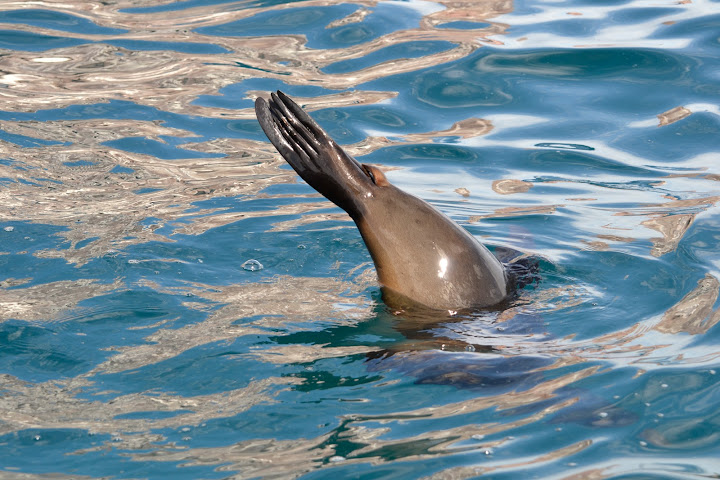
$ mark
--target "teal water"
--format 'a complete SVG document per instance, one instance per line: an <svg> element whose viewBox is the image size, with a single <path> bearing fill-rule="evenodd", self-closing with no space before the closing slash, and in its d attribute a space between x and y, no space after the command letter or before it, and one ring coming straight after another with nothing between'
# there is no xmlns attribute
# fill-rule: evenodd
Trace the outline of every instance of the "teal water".
<svg viewBox="0 0 720 480"><path fill-rule="evenodd" d="M688 2L594 1L552 2L370 2L184 1L167 3L124 0L0 6L0 478L309 478L654 478L714 478L720 474L720 304L720 182L720 3L703 0ZM540 259L540 282L527 286L506 310L432 319L396 315L384 307L370 257L351 219L297 178L266 139L254 117L253 99L277 88L293 96L340 143L364 162L385 165L390 181L437 206L492 249L511 248Z"/></svg>

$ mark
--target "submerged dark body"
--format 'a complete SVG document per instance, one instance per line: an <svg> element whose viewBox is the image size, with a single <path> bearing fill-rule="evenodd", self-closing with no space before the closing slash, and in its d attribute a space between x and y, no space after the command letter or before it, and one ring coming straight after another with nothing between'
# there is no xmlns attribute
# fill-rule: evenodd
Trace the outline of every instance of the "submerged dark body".
<svg viewBox="0 0 720 480"><path fill-rule="evenodd" d="M504 301L510 292L508 275L503 265L491 252L464 229L426 202L393 186L376 167L358 163L340 147L290 98L278 91L269 101L259 97L254 105L258 120L265 134L284 158L309 185L348 213L356 224L375 264L386 302L394 306L409 300L434 309L455 310L489 307Z"/></svg>

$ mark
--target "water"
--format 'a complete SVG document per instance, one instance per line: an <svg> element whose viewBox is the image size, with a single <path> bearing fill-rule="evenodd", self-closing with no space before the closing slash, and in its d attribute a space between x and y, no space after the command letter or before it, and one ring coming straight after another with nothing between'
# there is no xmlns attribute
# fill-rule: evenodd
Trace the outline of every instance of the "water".
<svg viewBox="0 0 720 480"><path fill-rule="evenodd" d="M125 0L0 6L0 369L0 478L57 478L706 478L720 475L720 342L718 294L720 290L720 170L720 3L700 0L689 2L363 2L357 3L188 1L165 3ZM393 314L384 307L369 256L350 218L300 181L267 141L254 118L253 99L278 87L295 98L352 154L386 166L389 180L439 207L492 248L509 247L540 258L540 283L526 287L508 310L428 320Z"/></svg>

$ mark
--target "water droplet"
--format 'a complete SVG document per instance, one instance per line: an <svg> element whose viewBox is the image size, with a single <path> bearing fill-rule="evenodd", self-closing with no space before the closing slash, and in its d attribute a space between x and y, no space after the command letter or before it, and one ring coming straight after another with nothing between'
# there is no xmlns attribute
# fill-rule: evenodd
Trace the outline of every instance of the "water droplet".
<svg viewBox="0 0 720 480"><path fill-rule="evenodd" d="M264 268L262 264L258 261L254 259L249 259L242 264L242 268L245 270L250 271L258 271L263 269Z"/></svg>
<svg viewBox="0 0 720 480"><path fill-rule="evenodd" d="M36 441L40 441L41 440L41 436L40 435L36 435L32 438Z"/></svg>
<svg viewBox="0 0 720 480"><path fill-rule="evenodd" d="M192 429L189 427L183 427L181 430L181 432L188 432Z"/></svg>
<svg viewBox="0 0 720 480"><path fill-rule="evenodd" d="M204 263L202 259L198 258L200 259L197 259L198 263Z"/></svg>
<svg viewBox="0 0 720 480"><path fill-rule="evenodd" d="M297 248L300 249L306 249L306 246L303 244L299 244Z"/></svg>
<svg viewBox="0 0 720 480"><path fill-rule="evenodd" d="M647 446L647 442L643 441L639 441L640 446L645 447Z"/></svg>
<svg viewBox="0 0 720 480"><path fill-rule="evenodd" d="M711 375L715 375L716 373L717 372L713 369L709 370L709 372Z"/></svg>
<svg viewBox="0 0 720 480"><path fill-rule="evenodd" d="M134 259L129 259L128 262L130 264L136 264L140 263L140 260Z"/></svg>
<svg viewBox="0 0 720 480"><path fill-rule="evenodd" d="M481 440L485 438L485 435L481 434L473 434L471 438L475 440Z"/></svg>
<svg viewBox="0 0 720 480"><path fill-rule="evenodd" d="M476 351L475 347L472 345L467 345L465 348L465 350L469 352L473 352Z"/></svg>
<svg viewBox="0 0 720 480"><path fill-rule="evenodd" d="M484 450L484 454L490 456L488 455L492 455L494 452L493 450L488 448Z"/></svg>
<svg viewBox="0 0 720 480"><path fill-rule="evenodd" d="M601 418L606 418L608 415L608 413L606 412L600 412L599 415Z"/></svg>
<svg viewBox="0 0 720 480"><path fill-rule="evenodd" d="M663 383L662 385L661 383L661 388L668 388L668 384Z"/></svg>
<svg viewBox="0 0 720 480"><path fill-rule="evenodd" d="M445 351L444 350L446 349L446 345L444 344L441 345L441 350Z"/></svg>
<svg viewBox="0 0 720 480"><path fill-rule="evenodd" d="M12 232L14 229L14 227L10 226L6 226L8 227L4 227L4 231L8 232Z"/></svg>

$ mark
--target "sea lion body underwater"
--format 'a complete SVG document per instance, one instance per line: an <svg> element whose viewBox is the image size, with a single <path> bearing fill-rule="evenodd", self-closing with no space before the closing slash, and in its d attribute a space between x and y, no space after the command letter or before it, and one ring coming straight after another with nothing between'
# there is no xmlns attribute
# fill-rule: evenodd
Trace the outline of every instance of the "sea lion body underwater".
<svg viewBox="0 0 720 480"><path fill-rule="evenodd" d="M292 168L313 188L348 213L357 226L374 262L386 304L391 297L396 304L408 300L437 310L459 310L485 308L500 303L509 296L509 277L503 265L489 250L455 222L426 202L393 186L381 171L374 166L358 163L339 146L290 98L279 91L268 100L257 98L255 105L257 118L267 137Z"/></svg>

